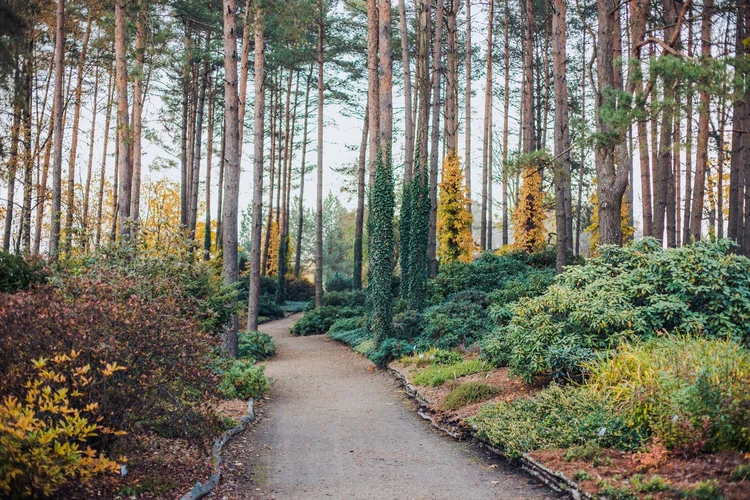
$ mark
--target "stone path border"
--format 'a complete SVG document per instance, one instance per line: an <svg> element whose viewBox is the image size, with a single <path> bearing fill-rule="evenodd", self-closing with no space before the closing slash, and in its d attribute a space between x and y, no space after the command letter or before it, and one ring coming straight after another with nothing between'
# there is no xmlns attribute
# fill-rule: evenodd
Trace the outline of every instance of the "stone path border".
<svg viewBox="0 0 750 500"><path fill-rule="evenodd" d="M212 449L213 465L213 473L203 485L199 480L189 492L182 496L179 500L197 500L204 497L213 491L219 482L221 477L221 467L222 459L221 454L222 450L232 437L246 429L247 425L255 420L254 401L251 397L248 402L248 407L247 414L241 418L239 425L223 433L215 442Z"/></svg>
<svg viewBox="0 0 750 500"><path fill-rule="evenodd" d="M430 422L432 426L449 436L457 440L462 440L467 438L476 440L492 452L506 460L510 461L503 451L493 446L485 440L476 436L475 432L467 432L455 426L447 426L431 415L430 401L411 384L403 373L390 365L387 370L396 377L405 389L406 394L418 404L417 413L424 419ZM594 500L593 496L581 489L577 483L561 472L546 467L526 454L524 454L519 460L522 469L548 486L555 492L564 493L574 500Z"/></svg>

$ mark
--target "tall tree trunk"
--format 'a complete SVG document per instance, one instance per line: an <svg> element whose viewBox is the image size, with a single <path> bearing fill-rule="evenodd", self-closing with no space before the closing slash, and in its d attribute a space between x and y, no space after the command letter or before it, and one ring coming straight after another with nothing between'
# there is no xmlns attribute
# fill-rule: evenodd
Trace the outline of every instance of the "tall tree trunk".
<svg viewBox="0 0 750 500"><path fill-rule="evenodd" d="M686 132L685 136L686 152L685 179L684 221L682 232L682 244L686 245L691 243L690 234L692 191L692 153L693 127L693 84L689 81L685 81L688 88L686 94ZM693 40L692 21L690 21L688 32L688 56L693 57Z"/></svg>
<svg viewBox="0 0 750 500"><path fill-rule="evenodd" d="M101 239L104 185L104 181L106 176L106 165L109 137L109 132L111 120L111 115L114 92L113 71L110 71L108 89L103 144L103 150L99 181L99 186L97 204L97 224L95 240L95 247L99 247Z"/></svg>
<svg viewBox="0 0 750 500"><path fill-rule="evenodd" d="M523 118L522 123L523 149L522 153L528 153L533 152L536 148L536 144L534 130L534 107L533 94L534 96L533 57L532 26L533 22L533 0L526 0L525 17L523 61L523 75L522 108Z"/></svg>
<svg viewBox="0 0 750 500"><path fill-rule="evenodd" d="M363 238L365 203L365 184L367 144L369 125L369 102L368 104L365 113L359 159L358 160L357 185L357 207L355 227L354 254L353 279L353 287L356 291L362 289ZM405 182L405 188L410 184Z"/></svg>
<svg viewBox="0 0 750 500"><path fill-rule="evenodd" d="M119 182L120 150L120 136L121 128L119 125L119 118L116 119L115 136L115 163L113 180L112 201L112 215L111 224L110 241L113 242L116 240L117 232L117 223L119 188Z"/></svg>
<svg viewBox="0 0 750 500"><path fill-rule="evenodd" d="M432 123L430 153L429 188L430 207L429 222L428 250L429 276L434 277L437 273L437 261L436 257L437 243L436 239L438 158L441 79L442 69L442 38L444 11L443 0L436 0L437 6L436 12L435 31L433 45L432 68Z"/></svg>
<svg viewBox="0 0 750 500"><path fill-rule="evenodd" d="M488 174L487 179L487 232L486 237L487 249L493 249L493 231L494 227L493 216L493 186L494 180L493 157L494 146L493 119L491 112L489 117L488 138L489 147L487 153L487 170Z"/></svg>
<svg viewBox="0 0 750 500"><path fill-rule="evenodd" d="M324 15L323 0L319 0L318 39L317 47L318 69L318 117L317 157L316 224L316 234L315 301L316 307L321 307L323 303L323 140L324 84Z"/></svg>
<svg viewBox="0 0 750 500"><path fill-rule="evenodd" d="M13 116L11 132L11 145L8 166L7 207L5 217L5 222L3 238L3 250L6 252L10 251L13 217L15 205L14 201L16 174L18 164L21 121L22 106L23 102L19 62L17 58L14 73L14 97Z"/></svg>
<svg viewBox="0 0 750 500"><path fill-rule="evenodd" d="M115 13L115 42L116 62L118 105L119 180L118 213L119 232L121 236L128 237L130 233L130 213L132 178L132 164L129 144L130 140L130 132L128 110L128 94L125 36L125 0L116 0Z"/></svg>
<svg viewBox="0 0 750 500"><path fill-rule="evenodd" d="M180 222L183 227L187 227L188 215L188 123L190 87L190 67L191 55L190 50L191 46L189 21L186 19L184 23L184 38L185 56L183 62L182 85L182 101L181 140L181 152L180 156L181 168L180 199ZM223 169L223 154L221 163Z"/></svg>
<svg viewBox="0 0 750 500"><path fill-rule="evenodd" d="M417 143L419 167L423 173L427 166L430 105L430 96L431 88L429 78L430 55L429 44L431 28L430 15L430 0L418 0L419 10L418 16L417 63L418 96ZM370 119L372 123L373 111L370 106ZM370 134L374 131L371 125ZM370 141L374 140L370 135Z"/></svg>
<svg viewBox="0 0 750 500"><path fill-rule="evenodd" d="M465 94L465 164L464 168L466 188L468 198L467 211L472 214L471 167L471 93L472 71L471 13L471 0L465 0L466 10L466 71Z"/></svg>
<svg viewBox="0 0 750 500"><path fill-rule="evenodd" d="M277 287L275 300L277 304L283 304L286 300L286 275L287 271L286 262L286 255L288 246L287 237L288 233L287 229L288 211L288 187L290 175L290 166L291 146L293 135L293 128L291 125L291 101L292 85L294 73L293 69L290 69L287 84L285 118L285 134L284 145L283 164L280 187L282 198L280 205L279 230L279 240L277 274ZM295 92L295 102L296 100L296 90Z"/></svg>
<svg viewBox="0 0 750 500"><path fill-rule="evenodd" d="M704 207L706 174L708 163L709 118L710 108L710 94L706 89L699 90L698 129L696 148L696 167L692 200L692 207L690 211L690 234L695 241L700 241L702 233L702 220ZM714 0L704 0L701 34L701 56L711 58L711 37Z"/></svg>
<svg viewBox="0 0 750 500"><path fill-rule="evenodd" d="M42 145L40 142L42 132L45 127L45 119L44 115L47 109L47 105L54 66L54 56L50 60L49 72L46 79L44 96L37 120L37 129L34 150L34 154L37 165L37 176L42 178L37 181L37 196L35 230L31 253L38 256L41 239L42 222L44 210L44 206L46 202L49 162L51 151L51 125L52 111L50 113L47 124L50 128L46 139ZM44 155L40 154L43 147Z"/></svg>
<svg viewBox="0 0 750 500"><path fill-rule="evenodd" d="M577 196L576 219L575 246L575 255L580 256L580 237L582 230L582 218L583 190L586 155L586 148L582 139L580 152L580 163L578 175L578 189ZM581 95L581 120L584 125L586 122L586 75L587 77L585 56L582 60ZM582 31L582 54L586 55L586 38L587 30L585 26Z"/></svg>
<svg viewBox="0 0 750 500"><path fill-rule="evenodd" d="M218 250L222 250L223 240L223 226L222 222L223 210L223 202L224 198L223 194L224 184L224 174L225 170L224 165L225 150L226 144L226 117L222 124L220 156L219 171L217 205L217 228L216 232L217 236L216 245Z"/></svg>
<svg viewBox="0 0 750 500"><path fill-rule="evenodd" d="M89 144L89 158L88 156L86 179L84 189L83 211L81 235L81 243L84 251L88 249L90 236L89 225L89 216L91 183L93 172L93 166L94 148L96 132L96 122L98 103L99 77L99 66L97 65L95 72L94 92L92 104L92 120Z"/></svg>
<svg viewBox="0 0 750 500"><path fill-rule="evenodd" d="M571 183L571 146L569 132L568 98L566 48L566 18L567 6L565 0L554 0L553 6L552 29L553 33L552 42L554 77L555 119L554 126L554 152L555 156L554 175L557 242L556 263L556 272L560 274L567 263L566 258L567 251L572 248L572 242L568 240L572 230L572 210L567 203L570 199Z"/></svg>
<svg viewBox="0 0 750 500"><path fill-rule="evenodd" d="M236 10L236 0L223 0L224 22L224 47L226 142L224 159L226 163L224 185L225 198L223 208L223 281L230 285L238 280L238 232L237 222L240 178L239 159L239 130L237 55ZM233 314L228 325L225 326L222 351L224 357L236 358L238 346L237 341L238 320L236 314Z"/></svg>
<svg viewBox="0 0 750 500"><path fill-rule="evenodd" d="M260 7L256 6L254 14L254 87L255 91L254 114L254 136L252 222L251 237L250 269L248 309L248 330L253 331L257 330L258 326L259 301L260 297L261 253L260 241L262 232L263 211L264 137L265 90L264 29L264 17Z"/></svg>
<svg viewBox="0 0 750 500"><path fill-rule="evenodd" d="M412 109L412 100L411 71L409 59L408 36L406 15L405 8L405 0L399 0L399 11L401 42L402 56L402 61L404 76L405 127L405 167L404 179L405 183L411 182L413 173L415 133Z"/></svg>
<svg viewBox="0 0 750 500"><path fill-rule="evenodd" d="M488 215L489 207L488 202L491 167L488 163L489 152L492 147L490 124L491 120L492 108L493 62L493 39L494 17L494 0L489 3L489 14L487 36L487 60L485 94L484 119L483 139L482 162L482 189L481 200L480 247L483 251L488 249L487 239L491 229L488 230ZM489 220L489 226L493 222Z"/></svg>
<svg viewBox="0 0 750 500"><path fill-rule="evenodd" d="M61 213L61 176L62 172L63 120L62 116L64 107L63 96L63 80L65 33L64 29L65 7L65 0L57 0L56 28L55 39L55 82L53 119L54 123L53 139L54 143L53 168L53 184L51 218L51 228L49 248L49 255L56 259L59 252L60 221Z"/></svg>
<svg viewBox="0 0 750 500"><path fill-rule="evenodd" d="M24 159L24 183L22 213L20 228L22 248L25 255L29 255L31 250L31 221L34 159L32 148L32 98L34 94L33 81L33 64L34 56L33 41L27 38L26 53L24 57L23 113Z"/></svg>
<svg viewBox="0 0 750 500"><path fill-rule="evenodd" d="M136 66L133 81L133 101L132 112L133 116L132 133L132 182L130 214L137 227L140 211L140 197L142 162L142 117L145 98L143 82L144 64L146 41L146 28L148 12L147 0L138 0L138 16L136 22L136 36L135 40L136 60Z"/></svg>
<svg viewBox="0 0 750 500"><path fill-rule="evenodd" d="M619 168L615 168L615 146L609 141L604 141L597 144L596 157L599 227L600 244L622 245L621 216L622 199L628 184L629 169L627 164L620 164ZM597 7L599 24L596 54L598 75L597 112L597 132L605 136L618 132L603 111L615 107L610 91L615 85L615 63L613 56L615 49L614 35L616 31L615 22L618 3L614 0L597 0Z"/></svg>
<svg viewBox="0 0 750 500"><path fill-rule="evenodd" d="M212 243L211 218L211 174L213 151L214 119L215 93L211 75L209 71L207 84L208 88L208 125L207 136L206 159L206 174L205 197L205 218L204 241L204 250L203 257L205 261L209 261Z"/></svg>
<svg viewBox="0 0 750 500"><path fill-rule="evenodd" d="M719 114L720 118L719 125L719 131L717 145L718 152L717 157L718 180L717 187L718 194L717 199L718 214L717 225L717 238L724 238L724 170L725 156L724 152L725 144L725 131L727 118L726 107L726 99L723 95L720 99L720 109Z"/></svg>
<svg viewBox="0 0 750 500"><path fill-rule="evenodd" d="M239 140L238 153L240 168L242 163L242 157L244 130L246 107L247 85L249 66L250 38L253 25L251 18L253 10L252 5L252 0L246 0L245 5L245 16L243 30L241 53L239 90L238 99L239 97Z"/></svg>
<svg viewBox="0 0 750 500"><path fill-rule="evenodd" d="M377 0L368 0L367 5L368 10L367 12L368 20L367 33L368 53L367 57L368 77L368 101L369 115L368 134L369 138L368 153L369 157L368 162L368 172L370 191L374 187L377 153L377 148L379 137L379 102L378 49L379 45L378 34L378 11Z"/></svg>
<svg viewBox="0 0 750 500"><path fill-rule="evenodd" d="M69 255L71 250L72 238L73 213L75 209L75 167L77 159L77 149L80 119L80 113L82 98L82 88L84 76L88 44L90 37L92 26L92 15L89 15L85 32L83 36L81 51L79 57L77 72L77 82L74 94L74 112L71 137L70 155L69 159L68 170L66 208L66 215L64 228L65 232L63 251Z"/></svg>
<svg viewBox="0 0 750 500"><path fill-rule="evenodd" d="M310 90L312 79L313 66L311 63L306 82L305 103L305 109L303 129L302 158L301 156L300 179L299 205L296 241L295 262L295 268L294 273L295 277L299 278L301 274L301 258L304 215L304 190L306 171L306 156L308 140L308 125L310 94Z"/></svg>
<svg viewBox="0 0 750 500"><path fill-rule="evenodd" d="M278 93L274 101L274 91L277 86L275 83L276 78L274 76L274 88L270 88L270 130L271 134L270 141L269 183L269 194L268 211L262 256L261 273L265 276L267 271L267 267L271 234L271 230L273 219L273 198L275 183L276 128Z"/></svg>
<svg viewBox="0 0 750 500"><path fill-rule="evenodd" d="M508 179L507 172L508 150L508 142L509 130L508 121L510 97L510 45L509 28L510 16L509 1L505 0L504 15L504 89L503 116L502 163L502 245L507 245L509 242L509 224L508 201Z"/></svg>
<svg viewBox="0 0 750 500"><path fill-rule="evenodd" d="M194 151L192 158L191 178L188 227L190 240L194 240L197 220L200 165L202 153L202 135L204 116L204 112L210 67L207 54L210 42L210 32L208 32L206 38L202 68L200 77L201 81L198 100L197 99L195 132ZM239 157L239 145L238 147L238 159Z"/></svg>
<svg viewBox="0 0 750 500"><path fill-rule="evenodd" d="M446 109L445 126L445 143L447 151L457 151L458 137L458 51L457 28L457 12L460 4L460 0L447 0L446 22L447 32L446 38L447 42L446 47L447 70L446 75L446 98L445 105Z"/></svg>

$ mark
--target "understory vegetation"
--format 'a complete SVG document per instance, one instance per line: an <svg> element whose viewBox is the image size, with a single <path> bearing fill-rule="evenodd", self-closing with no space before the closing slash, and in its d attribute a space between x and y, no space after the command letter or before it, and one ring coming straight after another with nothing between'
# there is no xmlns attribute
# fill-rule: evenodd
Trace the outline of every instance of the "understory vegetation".
<svg viewBox="0 0 750 500"><path fill-rule="evenodd" d="M221 398L261 397L271 386L257 362L275 354L275 345L268 335L253 331L240 335L240 359L223 361L219 356L220 333L234 310L231 305L238 291L223 284L217 264L192 258L190 248L168 254L158 253L134 240L129 243L105 247L87 257L51 265L31 263L0 253L0 260L13 263L0 269L0 383L0 449L0 496L16 498L47 496L74 481L79 488L98 473L120 472L121 466L150 467L143 441L154 438L176 439L203 451L226 426L216 409Z"/></svg>

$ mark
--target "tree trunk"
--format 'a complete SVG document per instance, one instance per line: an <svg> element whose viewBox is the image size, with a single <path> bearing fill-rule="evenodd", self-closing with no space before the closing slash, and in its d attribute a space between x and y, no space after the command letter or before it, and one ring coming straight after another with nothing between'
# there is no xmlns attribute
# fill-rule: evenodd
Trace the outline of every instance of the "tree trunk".
<svg viewBox="0 0 750 500"><path fill-rule="evenodd" d="M116 240L117 232L117 223L119 187L119 176L120 154L120 137L121 128L119 125L119 119L116 120L115 135L115 161L113 181L112 200L113 200L112 207L112 217L111 224L110 241L113 242Z"/></svg>
<svg viewBox="0 0 750 500"><path fill-rule="evenodd" d="M112 106L114 91L113 72L110 70L108 89L103 144L103 150L100 173L97 206L97 224L95 240L95 247L99 248L101 239L104 186L104 182L106 174L106 165L109 137L109 131L110 127Z"/></svg>
<svg viewBox="0 0 750 500"><path fill-rule="evenodd" d="M553 7L552 27L553 35L554 96L555 102L554 143L555 164L554 169L555 199L557 241L556 264L556 272L560 274L567 263L566 258L567 251L573 247L568 238L572 230L572 212L566 201L570 199L571 183L571 146L569 132L568 98L566 48L566 14L567 8L565 0L554 0Z"/></svg>
<svg viewBox="0 0 750 500"><path fill-rule="evenodd" d="M536 144L534 130L534 105L533 98L534 90L533 85L534 81L533 72L533 48L532 35L533 13L533 0L526 0L525 19L523 61L523 75L522 108L523 117L522 124L523 148L522 153L532 153L536 148Z"/></svg>
<svg viewBox="0 0 750 500"><path fill-rule="evenodd" d="M430 205L428 247L429 276L434 277L437 273L437 267L436 252L437 248L436 235L437 209L438 148L439 140L440 97L442 66L442 42L443 20L444 15L443 0L436 0L437 5L435 27L435 34L433 44L432 69L432 102L433 108L430 153L429 188Z"/></svg>
<svg viewBox="0 0 750 500"><path fill-rule="evenodd" d="M405 0L399 0L399 11L402 57L402 61L404 76L405 127L405 158L404 169L405 167L404 179L405 183L411 182L413 172L415 131L412 110L412 102L411 71L409 59L408 36L406 15L405 8ZM362 132L365 137L367 132Z"/></svg>
<svg viewBox="0 0 750 500"><path fill-rule="evenodd" d="M362 289L363 238L365 202L365 183L367 143L369 126L369 103L367 104L365 113L359 159L358 160L357 185L357 207L355 229L354 252L353 281L353 287L356 291ZM405 182L405 189L409 184Z"/></svg>
<svg viewBox="0 0 750 500"><path fill-rule="evenodd" d="M223 208L223 279L226 284L233 285L238 279L238 247L237 220L240 178L239 159L239 117L237 59L236 0L223 0L223 25L224 45L226 145L224 162L226 162L224 185L225 198ZM229 324L225 326L222 342L222 353L224 357L236 358L238 347L237 335L238 321L236 314L232 314Z"/></svg>
<svg viewBox="0 0 750 500"><path fill-rule="evenodd" d="M128 93L125 36L125 0L116 0L115 13L115 45L118 100L119 158L119 190L117 215L119 226L119 234L124 237L128 237L130 233L130 226L129 221L131 217L130 211L132 187L132 164L129 144L130 140L130 132L128 110Z"/></svg>
<svg viewBox="0 0 750 500"><path fill-rule="evenodd" d="M726 107L726 99L723 95L720 99L720 112L719 131L717 145L718 152L717 157L718 180L717 187L718 192L717 201L718 211L717 226L717 238L722 239L724 235L724 170L725 156L724 152L725 144L725 131L727 118Z"/></svg>
<svg viewBox="0 0 750 500"><path fill-rule="evenodd" d="M191 61L190 48L191 44L190 39L189 22L185 20L184 27L185 33L184 37L185 57L183 63L182 86L182 114L181 129L181 150L180 159L181 163L180 204L180 222L183 227L187 227L188 213L188 118L190 87L190 59ZM223 154L221 162L223 169Z"/></svg>
<svg viewBox="0 0 750 500"><path fill-rule="evenodd" d="M471 0L465 0L466 10L466 72L465 95L465 163L464 168L466 188L468 200L467 209L469 213L472 213L471 169L471 95L472 69L471 20ZM494 0L492 4L494 7Z"/></svg>
<svg viewBox="0 0 750 500"><path fill-rule="evenodd" d="M489 209L488 198L491 181L489 181L491 167L488 163L489 151L492 146L490 125L492 110L493 60L493 39L494 17L494 0L489 3L489 15L487 37L487 58L485 93L484 119L482 161L482 180L480 238L480 247L483 251L488 249L488 235L491 231L488 227L488 213ZM493 224L490 219L489 225Z"/></svg>
<svg viewBox="0 0 750 500"><path fill-rule="evenodd" d="M200 165L202 153L202 133L204 117L204 112L209 74L208 56L206 54L203 59L199 96L197 102L195 131L194 152L192 156L191 181L190 191L188 227L190 240L194 240L197 217ZM210 42L210 32L208 32L206 39L206 45L204 53L207 53ZM239 157L239 145L238 147L238 159Z"/></svg>
<svg viewBox="0 0 750 500"><path fill-rule="evenodd" d="M224 163L226 140L226 117L222 124L220 157L219 168L218 190L217 203L217 228L216 232L217 236L216 242L217 250L221 250L223 243L223 225L222 223L223 207L224 170L225 172Z"/></svg>
<svg viewBox="0 0 750 500"><path fill-rule="evenodd" d="M24 183L22 213L20 228L22 248L25 255L29 255L31 250L31 222L33 178L34 159L32 149L32 99L34 94L33 83L33 60L34 56L33 41L27 38L26 51L24 58L23 111L24 161Z"/></svg>
<svg viewBox="0 0 750 500"><path fill-rule="evenodd" d="M55 39L55 80L54 103L54 126L53 139L54 143L53 168L53 185L51 219L51 228L49 248L49 253L55 260L58 256L59 248L61 205L61 183L63 136L63 120L62 116L64 107L63 94L64 48L65 43L64 18L65 0L57 0L56 28Z"/></svg>
<svg viewBox="0 0 750 500"><path fill-rule="evenodd" d="M89 143L89 153L86 178L84 189L83 212L81 234L81 243L84 251L88 250L90 233L89 230L89 210L91 183L93 172L93 164L94 148L96 132L96 122L98 103L99 71L99 66L97 65L95 73L94 92L92 104L92 121Z"/></svg>
<svg viewBox="0 0 750 500"><path fill-rule="evenodd" d="M458 51L457 28L457 12L460 4L460 0L447 0L446 21L447 33L446 37L447 41L446 50L447 67L446 80L446 98L445 105L446 109L445 124L445 143L447 152L457 151L458 137Z"/></svg>
<svg viewBox="0 0 750 500"><path fill-rule="evenodd" d="M273 198L275 183L276 128L278 93L275 102L274 97L274 88L270 88L270 93L270 130L271 134L270 141L269 183L269 194L268 211L262 256L261 273L265 276L267 271L267 267L273 217Z"/></svg>
<svg viewBox="0 0 750 500"><path fill-rule="evenodd" d="M692 200L692 207L690 211L690 234L695 241L700 241L702 233L702 220L704 207L706 174L708 163L709 118L710 106L710 94L706 89L699 90L698 131L696 149L696 167ZM713 8L714 0L705 0L704 2L701 32L701 56L711 58L711 39Z"/></svg>
<svg viewBox="0 0 750 500"><path fill-rule="evenodd" d="M205 197L205 218L204 241L204 251L203 256L204 260L209 262L212 242L211 219L211 172L213 151L214 117L215 93L212 82L211 74L209 71L207 84L208 88L208 125L207 136L206 159L206 174Z"/></svg>
<svg viewBox="0 0 750 500"><path fill-rule="evenodd" d="M504 18L504 93L503 114L502 171L502 245L507 245L509 242L509 224L508 201L508 180L507 171L508 149L508 138L509 132L508 121L510 97L510 45L509 28L510 16L509 1L505 0Z"/></svg>
<svg viewBox="0 0 750 500"><path fill-rule="evenodd" d="M686 94L686 132L685 136L686 152L685 179L684 221L682 232L682 244L686 245L691 243L690 230L690 224L691 220L690 211L692 199L692 145L693 131L692 127L693 123L693 84L689 81L685 81L688 88ZM693 57L693 46L692 23L691 20L688 31L688 56Z"/></svg>
<svg viewBox="0 0 750 500"><path fill-rule="evenodd" d="M494 181L493 158L494 141L493 126L493 120L492 113L490 113L488 131L488 141L489 147L487 153L487 170L488 174L487 179L487 232L486 237L487 249L491 250L493 247L493 230L494 226L493 219L493 185Z"/></svg>
<svg viewBox="0 0 750 500"><path fill-rule="evenodd" d="M257 331L259 310L261 263L261 249L260 245L262 230L263 216L262 212L263 208L264 140L265 88L264 33L264 20L262 11L260 7L256 7L254 14L254 43L255 47L254 58L254 87L255 91L254 114L254 136L252 222L251 236L250 269L248 311L248 331Z"/></svg>
<svg viewBox="0 0 750 500"><path fill-rule="evenodd" d="M288 187L290 175L290 167L291 145L293 134L293 127L291 127L291 96L294 71L290 68L288 77L285 116L285 132L283 164L280 187L282 198L280 205L279 230L279 240L277 272L277 287L275 300L277 304L283 304L286 300L286 254L288 246L287 237L288 233L287 229L288 211Z"/></svg>
<svg viewBox="0 0 750 500"><path fill-rule="evenodd" d="M311 64L307 78L305 102L305 112L303 128L303 137L302 152L300 172L300 180L299 203L298 220L295 259L295 269L294 273L295 277L299 278L301 274L301 256L304 215L304 188L306 172L306 155L308 140L308 127L310 92L312 77L313 66Z"/></svg>
<svg viewBox="0 0 750 500"><path fill-rule="evenodd" d="M22 105L23 100L21 87L19 62L17 58L14 74L14 97L13 116L11 132L11 145L8 164L7 206L6 210L3 240L3 249L6 253L10 251L13 216L15 205L14 201L16 174L18 164Z"/></svg>
<svg viewBox="0 0 750 500"><path fill-rule="evenodd" d="M374 185L377 154L379 135L379 98L378 53L379 42L378 37L378 13L377 0L368 0L367 5L368 10L367 12L368 20L367 33L368 53L367 57L368 77L368 97L369 117L368 132L369 140L368 153L369 157L368 162L368 172L370 191Z"/></svg>
<svg viewBox="0 0 750 500"><path fill-rule="evenodd" d="M317 157L317 179L316 202L316 236L315 301L316 307L321 307L323 303L323 137L324 87L324 17L323 0L319 0L318 39L317 47L318 69L318 106Z"/></svg>
<svg viewBox="0 0 750 500"><path fill-rule="evenodd" d="M431 28L430 17L430 0L418 0L419 7L418 20L419 25L418 40L417 72L418 88L418 106L417 143L419 167L423 173L427 167L430 105L430 94L431 90L429 78L430 55L429 44ZM372 122L372 107L370 117ZM370 134L374 130L370 127Z"/></svg>
<svg viewBox="0 0 750 500"><path fill-rule="evenodd" d="M148 11L147 0L138 0L139 5L136 27L135 49L136 53L136 66L133 81L133 107L132 112L133 116L132 141L132 182L130 214L137 227L140 211L140 199L142 160L142 117L145 98L143 87L143 81L146 35L146 28Z"/></svg>
<svg viewBox="0 0 750 500"><path fill-rule="evenodd" d="M245 119L246 107L247 85L249 66L250 39L253 23L251 22L252 6L252 0L246 0L245 7L245 20L242 39L239 88L239 134L238 157L241 170Z"/></svg>

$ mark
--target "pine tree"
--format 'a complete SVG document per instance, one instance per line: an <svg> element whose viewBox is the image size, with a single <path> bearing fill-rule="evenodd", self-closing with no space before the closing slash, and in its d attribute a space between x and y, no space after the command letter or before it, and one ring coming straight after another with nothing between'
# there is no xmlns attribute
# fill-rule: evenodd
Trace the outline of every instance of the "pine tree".
<svg viewBox="0 0 750 500"><path fill-rule="evenodd" d="M378 154L374 188L371 197L371 207L370 226L372 233L370 250L371 254L368 289L371 312L369 324L376 345L390 336L392 328L392 294L391 290L392 274L393 228L393 183L391 167L391 148L387 146L385 151L381 148Z"/></svg>
<svg viewBox="0 0 750 500"><path fill-rule="evenodd" d="M406 299L411 310L421 311L426 306L426 289L428 273L428 250L430 203L429 196L428 179L424 168L419 168L419 165L415 165L413 181L410 185L410 201L411 205L410 214L408 269L409 268ZM417 152L416 159L421 158Z"/></svg>
<svg viewBox="0 0 750 500"><path fill-rule="evenodd" d="M440 193L438 208L437 230L439 241L438 254L442 265L457 260L464 262L471 262L474 244L471 232L473 220L472 214L467 209L468 199L465 181L455 149L451 149L448 153L443 163L442 172L442 181L439 185Z"/></svg>

